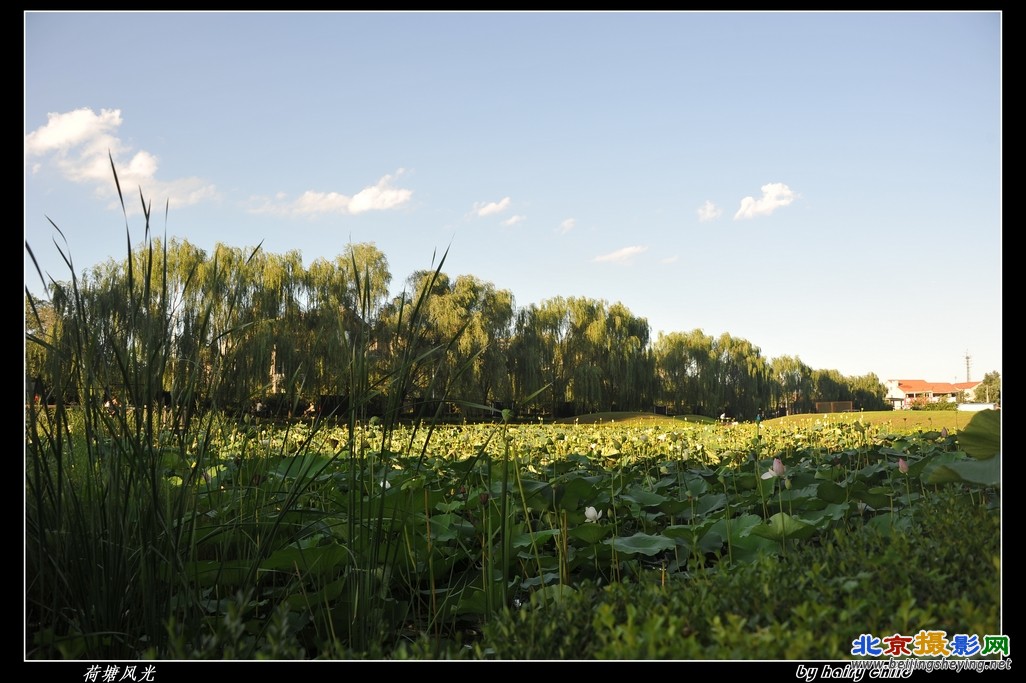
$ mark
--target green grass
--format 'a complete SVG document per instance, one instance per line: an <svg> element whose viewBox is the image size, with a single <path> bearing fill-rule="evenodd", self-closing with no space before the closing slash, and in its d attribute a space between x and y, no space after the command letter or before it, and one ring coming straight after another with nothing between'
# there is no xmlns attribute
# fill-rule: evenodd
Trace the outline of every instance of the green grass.
<svg viewBox="0 0 1026 683"><path fill-rule="evenodd" d="M851 413L799 414L764 420L762 424L768 427L791 426L806 426L821 422L849 422L860 421L867 426L888 425L897 431L938 430L945 428L950 432L963 429L975 413L946 410L942 411L908 411L870 411ZM684 422L692 424L713 424L719 422L714 418L699 415L667 416L638 412L602 412L555 420L555 424L620 424L628 426L658 426L669 427ZM755 424L749 421L741 424Z"/></svg>
<svg viewBox="0 0 1026 683"><path fill-rule="evenodd" d="M633 412L619 411L621 412L607 412L593 413L570 418L563 418L553 421L557 424L580 424L585 425L614 423L629 426L661 426L668 427L684 422L695 424L712 424L718 422L716 419L698 415L666 416L653 413Z"/></svg>

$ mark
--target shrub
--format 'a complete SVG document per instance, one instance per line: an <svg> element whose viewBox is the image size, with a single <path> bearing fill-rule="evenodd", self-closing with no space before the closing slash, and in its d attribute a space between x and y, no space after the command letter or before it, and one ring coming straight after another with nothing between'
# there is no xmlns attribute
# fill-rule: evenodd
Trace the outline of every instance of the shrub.
<svg viewBox="0 0 1026 683"><path fill-rule="evenodd" d="M839 530L823 545L730 568L702 570L692 575L645 574L636 583L625 581L603 586L587 582L558 600L534 601L516 610L508 610L484 627L482 640L474 645L479 658L510 659L850 659L851 642L863 633L916 635L921 629L981 635L1000 633L999 514L954 486L932 492L907 533L869 525L853 533Z"/></svg>

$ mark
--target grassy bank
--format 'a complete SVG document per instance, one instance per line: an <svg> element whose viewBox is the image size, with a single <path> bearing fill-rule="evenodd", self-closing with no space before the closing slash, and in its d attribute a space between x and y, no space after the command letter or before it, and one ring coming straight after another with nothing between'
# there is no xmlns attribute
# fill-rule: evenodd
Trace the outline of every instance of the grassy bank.
<svg viewBox="0 0 1026 683"><path fill-rule="evenodd" d="M963 429L975 413L946 410L938 411L907 411L872 411L852 413L800 414L765 420L761 424L767 428L781 427L803 427L827 422L851 423L860 420L864 425L887 426L897 431L928 431L946 429L950 432ZM556 424L621 424L629 426L655 426L670 427L683 421L694 424L717 424L716 419L698 415L691 415L668 417L652 413L604 412L557 420ZM751 421L740 424L755 425Z"/></svg>

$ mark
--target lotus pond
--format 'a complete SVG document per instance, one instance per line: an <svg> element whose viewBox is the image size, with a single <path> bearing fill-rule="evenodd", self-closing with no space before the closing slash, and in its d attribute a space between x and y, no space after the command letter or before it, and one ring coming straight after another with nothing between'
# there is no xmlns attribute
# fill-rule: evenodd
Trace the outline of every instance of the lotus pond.
<svg viewBox="0 0 1026 683"><path fill-rule="evenodd" d="M943 487L956 487L976 505L996 509L1000 503L999 414L988 410L956 434L946 430L896 433L891 426L867 425L855 418L815 420L804 426L690 424L682 421L629 426L614 422L592 425L514 424L500 420L489 424L384 426L375 421L341 426L313 420L282 424L212 418L202 432L155 430L146 450L167 524L159 533L175 536L177 557L161 562L150 587L170 592L168 630L175 653L201 651L203 634L222 629L228 615L236 615L237 643L257 643L273 624L296 645L292 656L312 657L374 651L423 636L471 641L493 614L584 583L608 584L652 574L681 577L716 566L723 571L819 544L838 530L876 528L890 533L910 527L920 500ZM108 489L86 484L98 477L115 482L130 453L123 433L132 420L108 420L108 437L64 459L83 501ZM146 655L146 637L92 638L84 627L78 634L35 633L35 646L59 643L66 657L118 644Z"/></svg>

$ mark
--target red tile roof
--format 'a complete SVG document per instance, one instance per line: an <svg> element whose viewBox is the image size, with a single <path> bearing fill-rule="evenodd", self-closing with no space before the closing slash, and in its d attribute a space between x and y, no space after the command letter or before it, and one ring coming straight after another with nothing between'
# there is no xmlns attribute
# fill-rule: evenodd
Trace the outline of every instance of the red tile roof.
<svg viewBox="0 0 1026 683"><path fill-rule="evenodd" d="M955 383L954 386L961 390L969 390L973 389L978 386L983 382L979 381L972 381L970 382Z"/></svg>
<svg viewBox="0 0 1026 683"><path fill-rule="evenodd" d="M968 382L955 384L944 382L928 382L918 379L901 379L895 380L899 389L907 394L910 393L926 393L943 394L956 393L962 390L970 389L980 384L980 382Z"/></svg>

